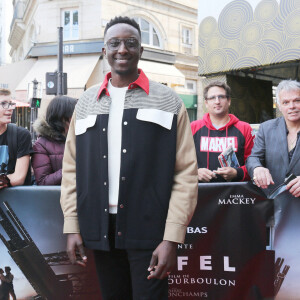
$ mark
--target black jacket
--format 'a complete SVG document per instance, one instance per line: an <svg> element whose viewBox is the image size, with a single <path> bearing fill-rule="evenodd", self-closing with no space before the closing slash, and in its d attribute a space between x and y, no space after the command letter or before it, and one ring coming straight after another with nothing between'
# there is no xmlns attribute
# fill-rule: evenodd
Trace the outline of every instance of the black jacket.
<svg viewBox="0 0 300 300"><path fill-rule="evenodd" d="M115 239L116 248L137 249L153 249L164 239L182 243L186 232L186 228L192 216L196 204L197 194L197 171L195 151L187 113L181 100L172 90L160 84L148 82L149 95L146 88L135 87L126 92L122 124L121 159L118 209ZM85 244L88 248L109 250L108 234L109 214L108 153L107 132L109 112L110 98L104 88L97 99L98 86L89 90L80 98L75 110L76 114L71 123L66 144L65 155L63 163L63 175L61 201L65 217L65 232L76 232L79 228ZM76 161L76 194L73 187L74 165ZM76 147L74 147L74 137L76 133ZM79 225L75 225L78 219Z"/></svg>

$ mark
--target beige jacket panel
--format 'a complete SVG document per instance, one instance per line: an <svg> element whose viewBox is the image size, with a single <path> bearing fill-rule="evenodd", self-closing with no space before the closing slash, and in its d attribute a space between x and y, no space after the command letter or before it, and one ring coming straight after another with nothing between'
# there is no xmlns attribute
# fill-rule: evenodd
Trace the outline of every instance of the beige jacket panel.
<svg viewBox="0 0 300 300"><path fill-rule="evenodd" d="M65 145L65 148L63 160L62 176L61 193L60 201L64 216L64 233L80 233L77 214L77 203L76 180L76 146L75 125L75 121L76 117L74 112L72 119L70 123L69 129Z"/></svg>
<svg viewBox="0 0 300 300"><path fill-rule="evenodd" d="M176 163L175 166L174 181L172 189L165 229L164 240L180 243L184 242L187 227L192 217L197 204L198 188L197 163L195 147L190 125L189 118L185 107L183 103L178 116L177 127Z"/></svg>

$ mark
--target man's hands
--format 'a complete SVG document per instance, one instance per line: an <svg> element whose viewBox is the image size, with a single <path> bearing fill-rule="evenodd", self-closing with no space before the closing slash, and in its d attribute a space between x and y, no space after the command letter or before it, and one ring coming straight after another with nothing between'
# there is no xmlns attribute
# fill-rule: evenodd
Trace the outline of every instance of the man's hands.
<svg viewBox="0 0 300 300"><path fill-rule="evenodd" d="M207 183L211 181L214 178L216 178L216 174L221 175L226 181L230 181L235 178L237 177L237 170L231 167L224 167L222 168L218 168L218 170L214 171L204 168L199 168L198 171L198 177L199 181Z"/></svg>
<svg viewBox="0 0 300 300"><path fill-rule="evenodd" d="M83 244L81 235L78 233L69 233L67 236L67 254L72 264L77 264L82 266L85 267L87 262L87 258L85 254ZM76 248L77 248L81 257L81 260L76 259Z"/></svg>
<svg viewBox="0 0 300 300"><path fill-rule="evenodd" d="M7 188L5 187L11 186L9 177L5 174L4 173L0 174L0 189Z"/></svg>
<svg viewBox="0 0 300 300"><path fill-rule="evenodd" d="M177 243L163 240L154 251L152 255L152 256L148 270L151 274L146 278L150 279L154 278L161 279L167 277L174 268L176 264L176 255Z"/></svg>
<svg viewBox="0 0 300 300"><path fill-rule="evenodd" d="M271 184L274 184L274 182L270 173L268 169L263 167L256 167L253 172L253 179L256 185L259 187L264 188L262 189L269 188L267 187Z"/></svg>
<svg viewBox="0 0 300 300"><path fill-rule="evenodd" d="M198 171L198 180L202 182L209 183L212 178L216 178L216 176L214 172L206 168L199 168Z"/></svg>
<svg viewBox="0 0 300 300"><path fill-rule="evenodd" d="M288 189L290 193L295 197L300 197L300 176L296 176L298 177L294 179L287 184L287 191Z"/></svg>
<svg viewBox="0 0 300 300"><path fill-rule="evenodd" d="M258 167L254 169L253 174L253 179L257 186L263 188L263 189L267 188L270 184L274 184L274 182L270 173L268 169L263 167ZM296 176L298 177L294 179L287 184L287 190L295 197L300 197L300 176Z"/></svg>
<svg viewBox="0 0 300 300"><path fill-rule="evenodd" d="M4 188L8 187L8 185L4 183L4 182L0 180L0 190Z"/></svg>
<svg viewBox="0 0 300 300"><path fill-rule="evenodd" d="M235 178L237 177L237 170L231 167L221 167L223 168L219 168L215 171L213 172L215 173L222 176L226 181L230 181Z"/></svg>

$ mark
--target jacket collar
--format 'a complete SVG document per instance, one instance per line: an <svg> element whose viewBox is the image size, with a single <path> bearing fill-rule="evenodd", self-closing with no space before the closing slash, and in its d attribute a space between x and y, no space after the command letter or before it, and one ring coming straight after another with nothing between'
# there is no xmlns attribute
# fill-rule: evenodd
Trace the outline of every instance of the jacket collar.
<svg viewBox="0 0 300 300"><path fill-rule="evenodd" d="M47 139L59 142L65 142L66 138L63 134L49 125L45 119L45 118L42 117L37 119L36 120L33 125L34 130L35 130L39 137L41 136L46 138Z"/></svg>
<svg viewBox="0 0 300 300"><path fill-rule="evenodd" d="M138 69L139 76L136 81L133 82L129 84L128 89L134 89L139 87L143 89L147 94L148 96L149 92L149 80L142 70L140 69ZM99 99L104 90L107 96L109 96L109 93L107 87L109 80L111 77L111 72L107 73L97 95L97 99Z"/></svg>

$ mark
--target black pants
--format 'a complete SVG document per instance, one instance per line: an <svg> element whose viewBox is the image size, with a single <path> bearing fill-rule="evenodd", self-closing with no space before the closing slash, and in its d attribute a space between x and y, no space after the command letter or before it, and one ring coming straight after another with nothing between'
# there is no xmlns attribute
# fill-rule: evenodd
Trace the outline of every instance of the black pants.
<svg viewBox="0 0 300 300"><path fill-rule="evenodd" d="M96 268L100 284L100 287L103 300L168 300L168 283L167 278L162 280L154 279L148 280L149 271L147 270L149 266L153 250L132 250L116 249L114 246L115 224L115 216L111 214L110 219L109 239L111 248L110 252L95 250L94 253Z"/></svg>

